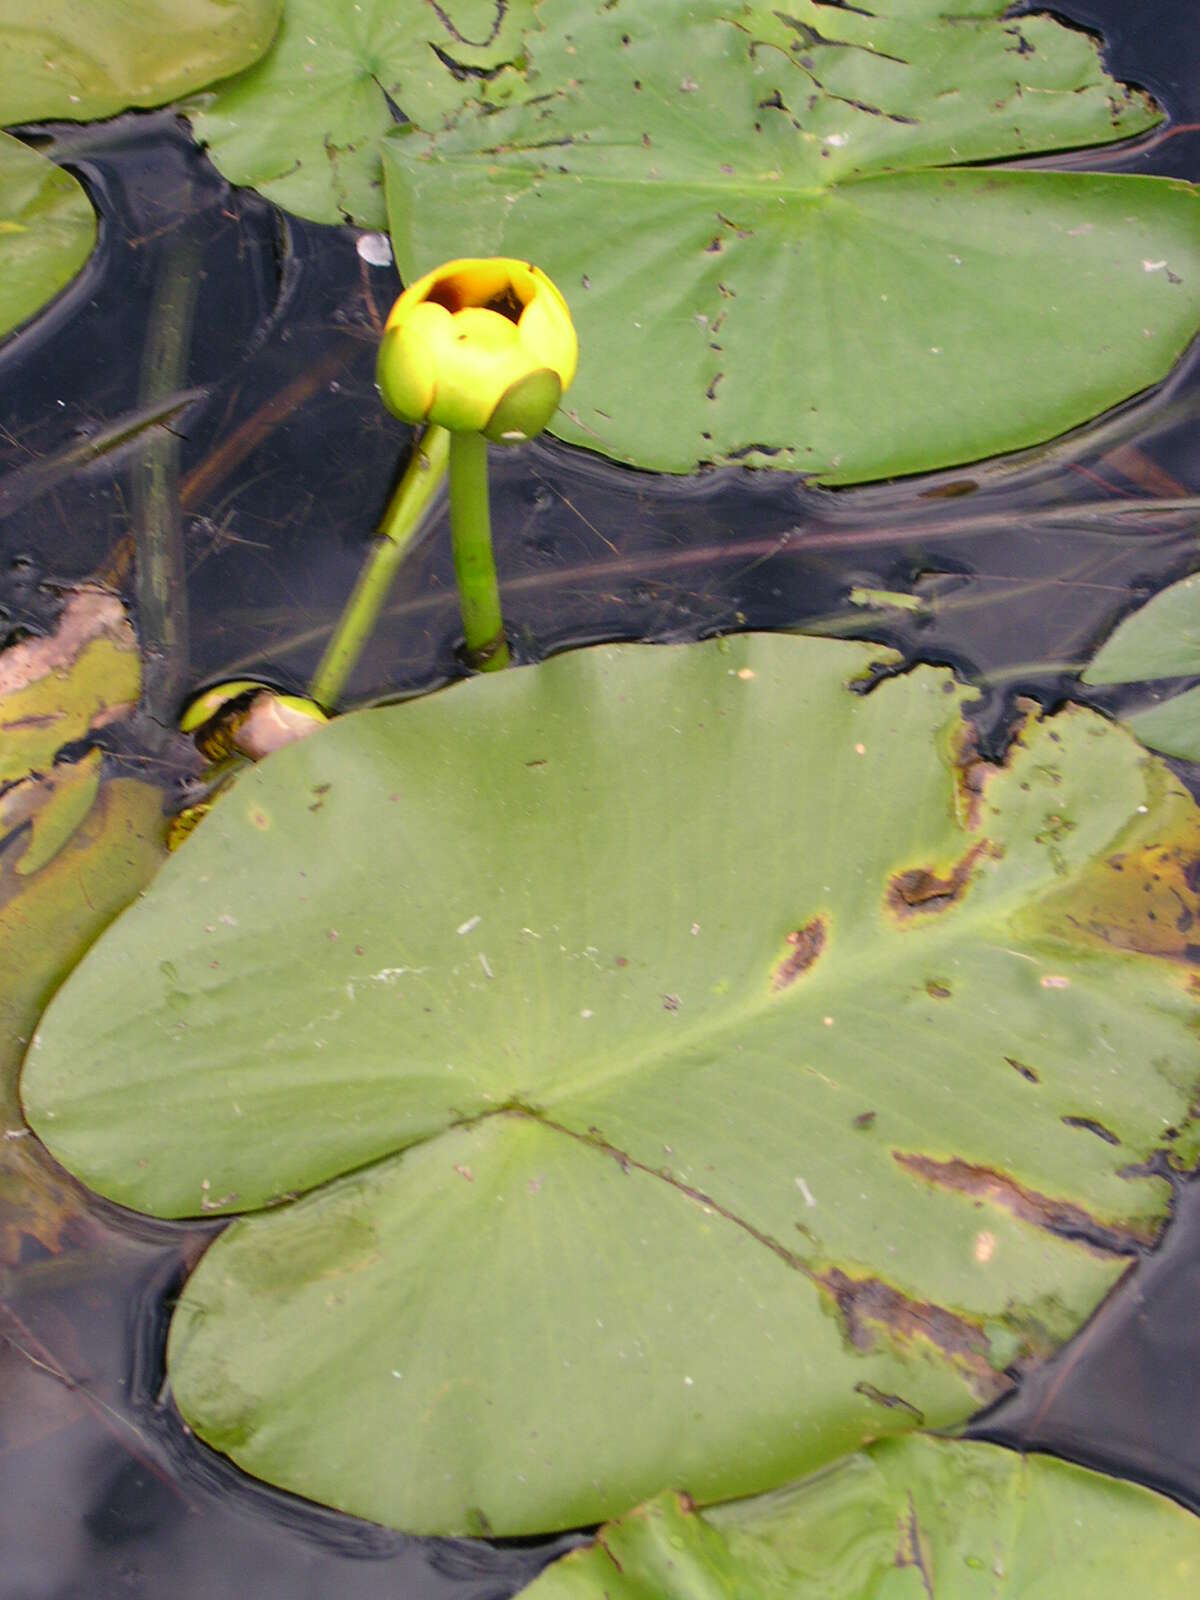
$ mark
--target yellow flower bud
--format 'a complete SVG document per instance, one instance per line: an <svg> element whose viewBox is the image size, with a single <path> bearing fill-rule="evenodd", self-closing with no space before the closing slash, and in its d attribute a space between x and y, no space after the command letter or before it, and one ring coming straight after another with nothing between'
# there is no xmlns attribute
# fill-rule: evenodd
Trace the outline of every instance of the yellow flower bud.
<svg viewBox="0 0 1200 1600"><path fill-rule="evenodd" d="M453 432L480 432L496 442L515 442L535 436L546 426L574 375L579 347L565 299L543 271L521 260L492 258L452 260L416 281L398 298L388 318L377 365L377 380L386 406L404 422L437 424Z"/></svg>
<svg viewBox="0 0 1200 1600"><path fill-rule="evenodd" d="M211 762L241 755L257 761L270 751L309 735L329 720L323 710L310 699L280 693L256 680L232 680L215 686L194 697L180 717L180 731L194 734L199 751Z"/></svg>

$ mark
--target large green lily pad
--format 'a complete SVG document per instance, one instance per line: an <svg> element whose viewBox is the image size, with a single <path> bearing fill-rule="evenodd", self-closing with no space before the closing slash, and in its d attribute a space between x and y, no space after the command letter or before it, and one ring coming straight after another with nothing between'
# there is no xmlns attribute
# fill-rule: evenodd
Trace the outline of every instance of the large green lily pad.
<svg viewBox="0 0 1200 1600"><path fill-rule="evenodd" d="M784 8L724 0L543 0L520 93L506 79L503 104L467 102L448 126L424 136L396 129L384 146L390 227L405 281L452 256L497 254L535 259L564 289L581 333L581 368L553 429L566 439L639 466L680 473L708 460L794 468L833 485L929 469L1030 445L1064 431L1162 378L1200 324L1200 203L1187 184L1071 172L1004 171L965 165L1114 140L1154 124L1158 107L1106 75L1093 39L1046 16L1007 17L1008 0L873 0L864 7L794 0Z"/></svg>
<svg viewBox="0 0 1200 1600"><path fill-rule="evenodd" d="M73 176L11 136L0 131L0 338L28 320L72 280L90 256L96 237L96 218L82 186Z"/></svg>
<svg viewBox="0 0 1200 1600"><path fill-rule="evenodd" d="M247 66L266 50L278 25L284 0L81 0L0 0L0 49L5 65L0 97L0 124L9 125L52 119L83 120L105 117L126 108L158 106Z"/></svg>
<svg viewBox="0 0 1200 1600"><path fill-rule="evenodd" d="M259 64L217 89L193 114L194 129L222 173L232 182L249 185L288 210L316 221L381 227L386 223L378 143L400 114L432 128L467 98L477 98L506 64L522 59L522 37L532 18L533 0L445 0L421 5L415 0L289 0L275 45Z"/></svg>
<svg viewBox="0 0 1200 1600"><path fill-rule="evenodd" d="M701 1516L685 1498L669 1492L603 1528L593 1545L567 1555L522 1592L522 1600L854 1600L1060 1600L1066 1586L1095 1600L1122 1600L1133 1591L1151 1600L1176 1600L1200 1582L1200 1520L1163 1496L1051 1458L1023 1456L988 1445L918 1437L881 1443L787 1490Z"/></svg>
<svg viewBox="0 0 1200 1600"><path fill-rule="evenodd" d="M31 1124L65 1165L117 1202L168 1217L265 1209L227 1229L199 1266L176 1311L167 1358L175 1397L192 1427L251 1472L310 1497L416 1531L520 1533L597 1521L673 1484L708 1502L773 1487L880 1435L958 1422L1067 1338L1161 1227L1170 1192L1144 1164L1162 1146L1186 1163L1196 1154L1196 998L1178 904L1197 905L1187 872L1200 847L1200 815L1187 793L1119 727L1081 709L1028 725L1003 770L970 759L959 689L947 672L924 667L859 693L876 648L829 640L755 635L685 647L607 646L469 682L422 701L350 715L248 771L72 976L47 1011L26 1061L21 1092Z"/></svg>

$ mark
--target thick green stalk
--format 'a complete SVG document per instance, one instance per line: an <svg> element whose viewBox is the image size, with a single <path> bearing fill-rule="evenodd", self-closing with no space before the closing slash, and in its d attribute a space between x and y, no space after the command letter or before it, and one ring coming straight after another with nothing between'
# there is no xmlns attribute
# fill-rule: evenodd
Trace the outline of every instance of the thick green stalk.
<svg viewBox="0 0 1200 1600"><path fill-rule="evenodd" d="M445 476L450 450L450 435L442 427L430 426L421 439L384 515L376 544L363 568L309 687L309 697L327 711L332 711L373 629L400 566Z"/></svg>
<svg viewBox="0 0 1200 1600"><path fill-rule="evenodd" d="M450 503L452 548L465 636L465 653L468 664L483 672L500 669L509 664L509 651L504 632L491 538L487 470L487 440L479 433L453 433L450 446Z"/></svg>

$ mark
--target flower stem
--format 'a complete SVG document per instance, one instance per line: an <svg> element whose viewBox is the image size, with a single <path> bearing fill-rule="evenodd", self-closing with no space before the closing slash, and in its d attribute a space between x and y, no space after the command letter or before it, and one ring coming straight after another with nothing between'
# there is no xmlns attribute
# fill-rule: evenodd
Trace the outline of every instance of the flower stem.
<svg viewBox="0 0 1200 1600"><path fill-rule="evenodd" d="M387 508L378 532L379 536L346 605L310 684L309 697L328 712L332 710L359 658L386 599L398 569L443 481L450 452L450 435L440 426L430 426L421 438Z"/></svg>
<svg viewBox="0 0 1200 1600"><path fill-rule="evenodd" d="M487 440L479 433L455 433L451 436L449 473L452 548L465 636L465 651L468 664L480 671L497 670L509 665L509 650L503 627L497 577L491 541L487 470Z"/></svg>

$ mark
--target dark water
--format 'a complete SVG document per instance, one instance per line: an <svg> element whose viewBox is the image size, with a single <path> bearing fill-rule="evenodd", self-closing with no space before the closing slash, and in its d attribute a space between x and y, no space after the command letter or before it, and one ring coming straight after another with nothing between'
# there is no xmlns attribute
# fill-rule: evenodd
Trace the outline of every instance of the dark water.
<svg viewBox="0 0 1200 1600"><path fill-rule="evenodd" d="M220 182L170 115L130 116L98 128L40 130L88 184L104 219L94 262L46 318L0 352L0 623L37 632L53 625L59 586L100 572L136 598L130 574L137 444L102 449L115 425L139 411L140 353L174 263L198 273L187 364L176 389L188 638L173 647L167 631L153 670L164 709L186 689L230 675L260 675L301 690L353 580L407 440L379 408L371 381L378 324L398 288L392 271L362 259L353 233L300 224ZM815 627L885 638L911 658L948 662L981 690L981 726L999 742L1017 695L1056 703L1099 640L1146 596L1197 566L1197 516L1131 511L1129 502L1195 493L1200 482L1200 356L1195 350L1160 392L1039 453L895 484L828 494L770 474L719 471L681 482L625 471L549 442L497 456L493 494L507 620L526 658L603 638L685 639L745 627ZM132 1596L466 1600L513 1594L558 1549L414 1540L312 1508L250 1482L188 1438L162 1398L162 1346L172 1293L207 1232L137 1222L97 1205L61 1254L27 1241L0 1319L0 1600ZM1200 1185L1180 1184L1170 1232L1059 1359L977 1427L984 1437L1051 1450L1149 1482L1200 1508ZM1200 49L1190 0L1109 0L1057 8L1105 35L1112 71L1151 90L1170 110L1171 125L1119 155L1088 156L1088 165L1200 179ZM456 675L457 613L444 526L416 550L350 690L353 699L419 692ZM864 615L846 602L850 588L913 588L928 601L920 615ZM145 723L117 756L150 769L179 760L168 735Z"/></svg>

